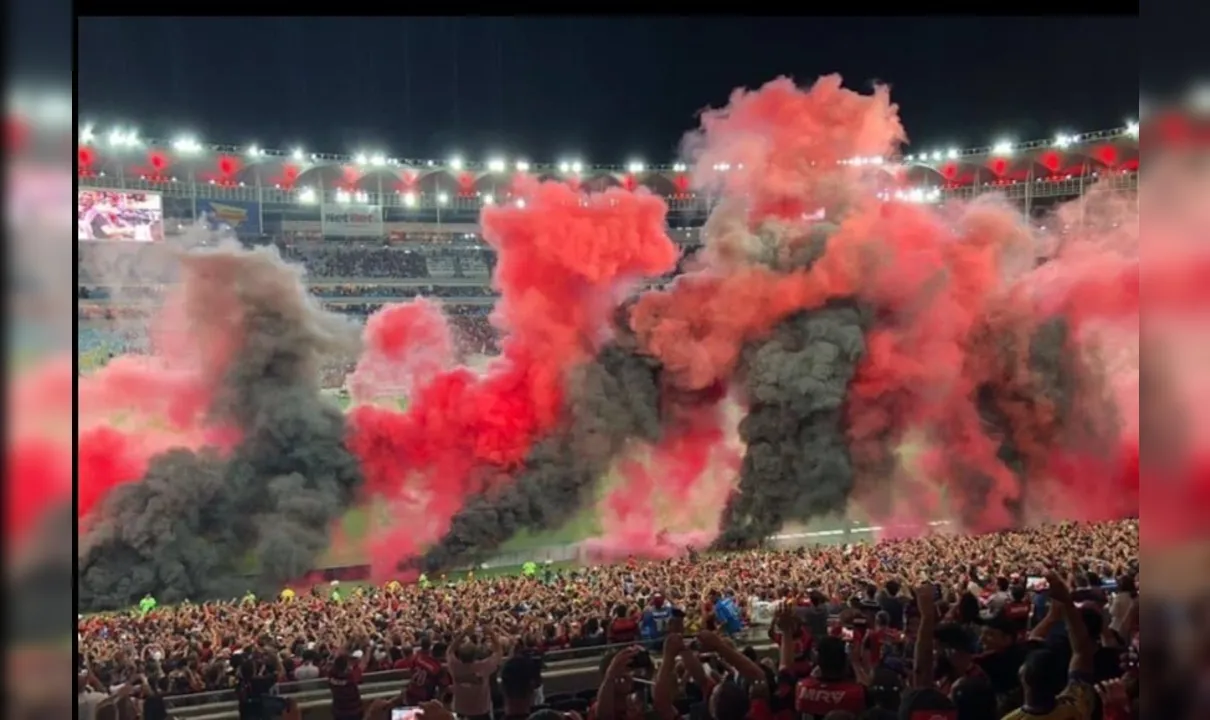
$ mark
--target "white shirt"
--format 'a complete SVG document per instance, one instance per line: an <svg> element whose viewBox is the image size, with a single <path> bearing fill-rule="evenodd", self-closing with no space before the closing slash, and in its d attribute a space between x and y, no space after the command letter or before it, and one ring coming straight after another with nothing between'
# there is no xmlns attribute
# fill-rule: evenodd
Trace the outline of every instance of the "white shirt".
<svg viewBox="0 0 1210 720"><path fill-rule="evenodd" d="M98 708L109 696L103 693L95 691L91 689L86 689L85 691L77 694L78 716L79 720L95 720Z"/></svg>
<svg viewBox="0 0 1210 720"><path fill-rule="evenodd" d="M769 602L753 597L749 602L752 612L752 620L753 624L766 625L771 623L775 614L780 607L782 601Z"/></svg>
<svg viewBox="0 0 1210 720"><path fill-rule="evenodd" d="M294 673L295 679L301 681L318 679L319 675L319 669L314 665L309 663L305 663L296 669Z"/></svg>

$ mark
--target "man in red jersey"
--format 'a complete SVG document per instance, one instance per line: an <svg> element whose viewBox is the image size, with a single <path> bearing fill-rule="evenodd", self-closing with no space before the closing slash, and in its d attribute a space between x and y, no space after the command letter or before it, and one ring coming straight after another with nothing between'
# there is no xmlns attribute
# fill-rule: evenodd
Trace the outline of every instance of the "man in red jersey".
<svg viewBox="0 0 1210 720"><path fill-rule="evenodd" d="M419 650L415 653L412 665L412 674L407 686L405 695L408 705L416 705L431 700L439 699L444 672L444 668L440 660L433 655L430 639L426 637L421 640Z"/></svg>
<svg viewBox="0 0 1210 720"><path fill-rule="evenodd" d="M332 717L336 720L361 720L364 715L364 707L360 689L362 675L368 658L364 650L356 650L350 655L340 655L335 659L328 679L332 700Z"/></svg>
<svg viewBox="0 0 1210 720"><path fill-rule="evenodd" d="M806 677L811 673L813 666L811 656L814 645L814 640L805 623L801 622L795 613L795 609L791 601L786 601L785 605L779 610L768 632L770 640L780 647L784 635L788 635L792 644L793 650L792 661L786 669L797 677Z"/></svg>
<svg viewBox="0 0 1210 720"><path fill-rule="evenodd" d="M631 614L630 609L624 604L620 603L614 607L614 617L607 629L607 643L612 644L629 643L636 642L639 637L639 624L636 618Z"/></svg>
<svg viewBox="0 0 1210 720"><path fill-rule="evenodd" d="M1026 588L1023 584L1018 583L1011 586L1009 590L1009 599L999 614L1003 618L1013 624L1016 629L1014 634L1019 641L1024 641L1028 635L1029 623L1032 608Z"/></svg>
<svg viewBox="0 0 1210 720"><path fill-rule="evenodd" d="M796 708L808 720L822 720L832 711L846 711L858 716L867 708L866 687L859 682L845 679L848 662L844 641L835 637L825 637L817 642L817 667L812 676L799 681L795 692Z"/></svg>

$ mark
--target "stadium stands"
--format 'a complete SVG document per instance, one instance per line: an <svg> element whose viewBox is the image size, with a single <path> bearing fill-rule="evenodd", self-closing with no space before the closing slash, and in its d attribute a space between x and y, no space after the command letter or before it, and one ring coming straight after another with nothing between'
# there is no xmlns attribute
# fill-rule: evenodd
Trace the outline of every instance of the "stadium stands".
<svg viewBox="0 0 1210 720"><path fill-rule="evenodd" d="M84 669L100 685L115 686L143 676L179 717L233 717L241 672L264 672L282 695L325 712L329 702L323 680L351 659L362 667L362 697L412 704L430 698L406 680L422 656L430 656L448 670L447 649L469 633L484 651L492 636L501 639L506 657L545 658L543 670L534 664L533 686L546 685L548 703L595 700L595 686L609 678L603 654L636 641L647 646L658 668L659 644L670 632L699 637L684 652L709 654L705 662L743 673L743 655L713 633L726 631L754 649L753 661L770 658L784 635L789 643L780 668L792 684L805 682L816 667L853 686L881 686L898 703L912 694L912 647L922 636L935 642L947 661L929 669L927 686L947 693L965 677L969 693L983 693L1000 718L1023 702L1019 667L1035 648L1072 657L1067 643L1091 632L1096 645L1073 643L1079 683L1132 679L1137 672L1138 601L1138 520L1093 524L1067 524L970 538L936 534L888 542L698 556L579 569L549 567L508 577L467 574L376 586L283 590L281 597L159 607L77 618ZM1061 690L1067 677L1066 662L1031 668L1023 677L1036 683L1041 672ZM674 624L655 622L672 606L684 616ZM881 703L877 693L861 693L858 710ZM504 686L492 683L497 716L501 715ZM827 643L841 647L837 667L829 667ZM430 692L447 695L450 685L438 682ZM1034 557L1047 557L1049 567L1035 565ZM1076 602L1076 612L1052 612ZM1068 625L1068 633L1052 633L1054 625Z"/></svg>

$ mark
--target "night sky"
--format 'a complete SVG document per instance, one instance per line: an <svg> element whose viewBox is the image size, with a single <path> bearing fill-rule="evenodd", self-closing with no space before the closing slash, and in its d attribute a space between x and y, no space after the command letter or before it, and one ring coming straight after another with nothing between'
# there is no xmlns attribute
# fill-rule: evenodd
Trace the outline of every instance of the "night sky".
<svg viewBox="0 0 1210 720"><path fill-rule="evenodd" d="M916 149L984 146L1002 138L1021 141L1053 137L1055 133L1113 128L1137 115L1139 98L1138 17L844 20L797 18L594 19L574 18L277 19L81 18L78 27L78 106L81 123L135 125L143 137L167 137L186 130L204 141L323 152L382 152L396 157L484 159L495 154L544 162L573 157L592 163L669 162L701 107L722 105L733 87L758 85L783 73L805 83L824 73L839 72L851 88L865 90L876 80L889 83Z"/></svg>

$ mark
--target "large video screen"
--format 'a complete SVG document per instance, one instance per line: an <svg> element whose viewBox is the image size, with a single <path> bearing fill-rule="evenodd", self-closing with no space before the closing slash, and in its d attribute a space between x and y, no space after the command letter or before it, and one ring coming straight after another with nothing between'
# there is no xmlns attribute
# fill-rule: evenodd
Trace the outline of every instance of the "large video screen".
<svg viewBox="0 0 1210 720"><path fill-rule="evenodd" d="M156 242L163 240L163 197L157 193L108 190L79 190L77 198L77 239L88 241L111 241Z"/></svg>

